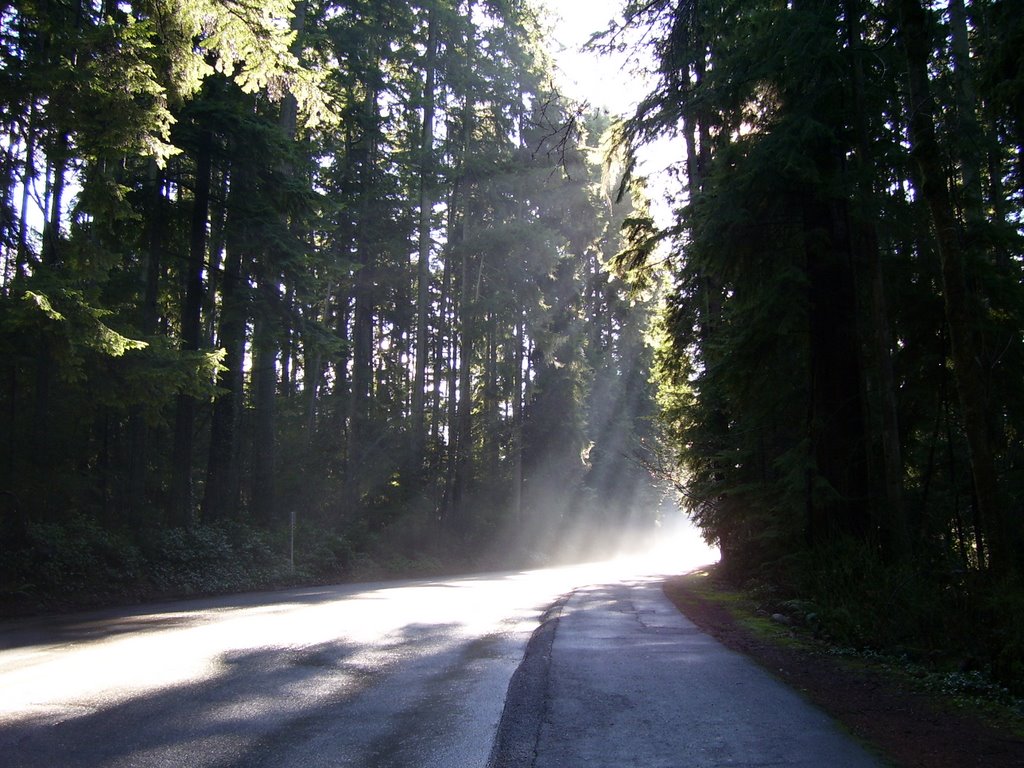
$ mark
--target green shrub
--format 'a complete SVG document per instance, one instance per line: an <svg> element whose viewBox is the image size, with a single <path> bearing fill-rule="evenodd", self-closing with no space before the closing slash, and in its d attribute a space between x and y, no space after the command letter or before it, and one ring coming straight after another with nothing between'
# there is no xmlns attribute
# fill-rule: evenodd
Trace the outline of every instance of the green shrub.
<svg viewBox="0 0 1024 768"><path fill-rule="evenodd" d="M129 596L137 590L137 584L145 569L144 559L138 547L124 534L102 528L93 520L83 515L74 515L61 522L29 522L26 527L26 535L16 548L5 551L0 570L3 585L0 597L5 600L36 600L46 604L91 603L104 600L108 596Z"/></svg>
<svg viewBox="0 0 1024 768"><path fill-rule="evenodd" d="M872 650L929 664L932 668L953 676L948 684L981 685L1004 688L1015 694L1024 693L1024 590L1018 582L994 582L986 572L944 570L935 563L916 561L886 562L874 549L859 542L839 541L808 560L800 592L803 601L776 602L786 615L803 614L805 623L834 644Z"/></svg>
<svg viewBox="0 0 1024 768"><path fill-rule="evenodd" d="M148 563L148 577L156 592L185 595L238 591L271 585L288 579L289 569L286 557L280 547L272 547L267 533L237 524L198 526L188 529L166 529L158 531L147 541L145 549Z"/></svg>

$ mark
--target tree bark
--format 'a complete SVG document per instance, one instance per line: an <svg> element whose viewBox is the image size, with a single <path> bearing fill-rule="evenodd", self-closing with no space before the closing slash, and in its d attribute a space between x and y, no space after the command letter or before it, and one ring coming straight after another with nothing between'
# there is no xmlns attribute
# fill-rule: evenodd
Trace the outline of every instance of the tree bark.
<svg viewBox="0 0 1024 768"><path fill-rule="evenodd" d="M221 279L221 308L216 342L225 352L223 368L218 374L217 385L220 392L214 402L211 419L210 440L202 514L204 521L212 522L236 516L239 501L238 432L244 382L243 369L247 315L243 281L243 249L239 236L245 226L239 200L251 192L251 180L246 168L237 162L231 174L226 227L226 250L223 275Z"/></svg>
<svg viewBox="0 0 1024 768"><path fill-rule="evenodd" d="M253 428L251 494L251 508L253 519L267 528L282 524L286 518L281 514L277 490L278 464L276 417L279 384L277 363L280 352L282 370L281 387L289 387L286 331L279 320L287 314L281 302L288 301L288 288L282 298L280 287L286 254L281 253L280 245L272 244L262 252L264 262L257 264L254 270L260 301L253 332ZM298 108L296 98L288 92L282 100L277 125L289 145L296 139ZM297 33L291 51L298 56L305 23L306 3L301 0L296 4L291 28ZM295 235L294 226L284 211L277 213L279 236ZM278 164L279 173L287 182L296 174L289 155L285 154Z"/></svg>
<svg viewBox="0 0 1024 768"><path fill-rule="evenodd" d="M471 213L472 198L468 178L468 165L471 157L470 144L472 135L474 100L468 91L464 96L461 139L462 163L460 183L462 207L458 221L458 234L456 240L461 246L458 318L458 346L459 362L454 446L455 450L450 506L453 513L451 522L458 527L465 512L464 502L473 473L472 458L472 367L475 326L471 254L466 246L466 231ZM466 41L466 57L472 66L475 37L470 25ZM467 17L472 18L474 0L467 0Z"/></svg>
<svg viewBox="0 0 1024 768"><path fill-rule="evenodd" d="M66 184L66 178L69 149L69 133L63 132L58 137L54 148L50 155L53 171L53 182L49 200L49 209L43 225L41 256L43 264L56 267L61 261L60 249L61 223L64 191Z"/></svg>
<svg viewBox="0 0 1024 768"><path fill-rule="evenodd" d="M851 253L842 201L813 199L805 201L804 223L807 248L810 338L811 398L811 448L818 477L828 483L829 489L815 488L812 493L809 532L812 544L823 543L837 533L847 534L866 541L871 534L866 502L866 428L863 409L859 343L856 327L856 305Z"/></svg>
<svg viewBox="0 0 1024 768"><path fill-rule="evenodd" d="M437 45L437 11L432 5L428 10L427 47L425 61L422 126L420 152L418 257L415 366L411 405L413 438L412 461L417 468L422 467L426 433L425 416L425 401L426 369L429 350L428 321L430 310L430 258L432 238L432 225L434 174L434 150L435 76Z"/></svg>
<svg viewBox="0 0 1024 768"><path fill-rule="evenodd" d="M24 214L28 209L31 198L31 185L36 176L35 158L37 135L37 116L35 100L33 100L30 109L26 127L26 142L24 172L20 209L22 213L19 219L18 230L18 242L15 273L17 277L22 278L27 276L30 257L28 241L28 216Z"/></svg>
<svg viewBox="0 0 1024 768"><path fill-rule="evenodd" d="M872 153L865 98L866 79L863 59L866 45L862 31L862 0L846 0L844 5L851 86L852 120L854 124L855 148L850 165L856 176L857 215L851 217L851 239L856 261L860 264L866 285L860 293L868 307L864 314L867 328L863 354L866 370L874 373L876 396L872 404L865 391L865 400L876 414L879 458L872 513L885 533L885 544L892 558L901 558L912 546L903 498L903 461L900 441L896 386L891 351L893 341L889 321L881 250L876 222L867 218L869 202L874 194Z"/></svg>
<svg viewBox="0 0 1024 768"><path fill-rule="evenodd" d="M359 140L357 169L360 187L360 206L356 236L357 269L355 274L352 343L353 350L349 407L348 473L347 484L349 489L350 503L354 504L360 493L361 470L365 460L373 402L373 334L376 299L376 263L372 233L372 191L374 183L376 156L376 134L379 119L378 108L379 93L371 89L364 106L363 133Z"/></svg>
<svg viewBox="0 0 1024 768"><path fill-rule="evenodd" d="M181 350L194 353L200 349L201 317L204 290L202 277L205 263L210 202L210 190L212 166L212 132L204 126L201 130L196 156L195 185L190 230L189 249L184 278L184 299L181 310ZM172 526L186 527L192 523L192 475L193 437L197 400L189 393L179 393L177 401L172 459L172 475L168 514L168 521Z"/></svg>
<svg viewBox="0 0 1024 768"><path fill-rule="evenodd" d="M276 449L275 416L278 379L276 365L278 346L278 338L276 317L278 304L277 287L272 280L263 278L259 286L261 311L254 324L252 382L254 407L253 412L251 498L250 502L252 517L260 526L269 527L275 522L276 511Z"/></svg>
<svg viewBox="0 0 1024 768"><path fill-rule="evenodd" d="M523 370L526 359L526 352L524 344L524 323L522 312L518 311L515 329L513 363L512 422L512 474L510 508L512 520L518 524L522 524L523 444L522 438L524 402L523 389Z"/></svg>
<svg viewBox="0 0 1024 768"><path fill-rule="evenodd" d="M996 449L989 427L990 404L986 373L978 356L982 344L976 329L982 313L978 300L968 288L964 240L948 188L935 126L934 104L927 73L930 48L926 12L919 0L896 0L908 76L909 120L912 145L911 153L921 175L921 194L930 214L940 261L945 314L949 330L953 370L968 447L978 515L986 530L991 568L999 574L1019 573L1019 549L1003 503L995 461Z"/></svg>

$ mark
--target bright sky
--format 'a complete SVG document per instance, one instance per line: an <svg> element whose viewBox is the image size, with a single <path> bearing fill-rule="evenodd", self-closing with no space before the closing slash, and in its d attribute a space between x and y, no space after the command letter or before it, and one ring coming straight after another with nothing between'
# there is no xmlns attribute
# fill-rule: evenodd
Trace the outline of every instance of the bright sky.
<svg viewBox="0 0 1024 768"><path fill-rule="evenodd" d="M607 30L611 18L621 22L620 11L627 0L537 0L547 6L551 13L556 46L553 52L557 66L562 72L562 84L568 97L587 100L594 106L606 108L614 114L630 113L650 89L650 76L634 71L625 52L603 56L593 52L581 52L580 48L597 32ZM685 150L682 140L667 137L653 142L638 153L639 174L648 177L648 191L656 221L662 226L668 225L674 217L669 197L678 191L678 184L664 171L672 164L683 159Z"/></svg>
<svg viewBox="0 0 1024 768"><path fill-rule="evenodd" d="M626 0L541 0L551 10L555 41L565 49L554 52L556 61L564 76L564 84L569 96L585 99L597 107L606 107L615 114L631 110L647 90L639 84L636 76L628 71L625 55L599 56L594 52L581 53L580 49L594 33L606 30L611 19L621 20L620 10Z"/></svg>

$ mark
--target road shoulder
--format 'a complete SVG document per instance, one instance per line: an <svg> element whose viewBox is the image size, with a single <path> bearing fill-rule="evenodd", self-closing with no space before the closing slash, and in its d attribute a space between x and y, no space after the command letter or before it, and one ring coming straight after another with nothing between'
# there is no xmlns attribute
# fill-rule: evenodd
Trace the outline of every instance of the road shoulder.
<svg viewBox="0 0 1024 768"><path fill-rule="evenodd" d="M534 634L521 667L512 680L489 765L493 768L550 768L569 765L614 766L635 765L650 768L675 768L684 759L689 766L752 765L846 766L850 768L877 768L879 760L842 732L835 722L760 667L714 640L678 612L663 593L658 577L578 587Z"/></svg>
<svg viewBox="0 0 1024 768"><path fill-rule="evenodd" d="M744 625L714 590L729 591L723 587L715 587L705 571L669 579L665 584L665 594L687 618L727 647L745 654L842 723L857 738L871 745L899 768L965 768L972 766L999 768L1024 765L1024 741L1008 727L997 727L970 713L943 708L930 696L900 684L884 671L850 663L826 653L822 647L778 637L773 639Z"/></svg>
<svg viewBox="0 0 1024 768"><path fill-rule="evenodd" d="M548 609L528 642L523 660L511 678L504 707L487 768L515 768L532 765L547 707L552 648L564 598Z"/></svg>

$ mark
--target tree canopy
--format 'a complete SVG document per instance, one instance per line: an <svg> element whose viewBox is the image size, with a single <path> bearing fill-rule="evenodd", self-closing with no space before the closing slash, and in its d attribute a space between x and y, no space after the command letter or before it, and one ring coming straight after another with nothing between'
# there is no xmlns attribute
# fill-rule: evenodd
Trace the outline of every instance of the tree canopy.
<svg viewBox="0 0 1024 768"><path fill-rule="evenodd" d="M653 300L630 300L610 266L629 205L613 205L602 191L599 146L610 119L557 93L538 9L529 3L476 0L275 0L257 3L211 0L119 2L6 2L0 12L0 127L2 151L0 249L0 478L5 600L105 582L110 591L203 589L204 568L238 586L269 579L340 577L362 568L467 567L482 562L523 563L595 544L582 520L610 530L624 522L638 497L657 499L656 483L640 459L653 411L644 334Z"/></svg>
<svg viewBox="0 0 1024 768"><path fill-rule="evenodd" d="M1024 686L1024 472L1022 205L1024 198L1024 21L1009 0L713 0L628 0L604 44L616 48L631 28L654 69L651 89L622 121L557 91L541 7L526 0L21 0L0 5L0 518L2 600L16 604L80 584L122 595L229 588L372 572L535 562L612 546L633 523L652 524L666 477L732 574L807 607L800 615L831 639L981 667L1008 685ZM656 220L635 160L644 145L674 136L669 217Z"/></svg>
<svg viewBox="0 0 1024 768"><path fill-rule="evenodd" d="M641 269L661 247L669 253L671 289L657 364L665 429L680 486L707 536L720 544L726 565L746 577L765 578L820 601L828 632L851 643L929 649L978 658L1005 681L1019 686L1024 635L1019 621L1022 558L1021 473L1022 282L1020 61L1010 53L1020 42L1021 23L1011 4L997 0L796 2L660 0L627 4L627 23L643 28L656 64L656 85L621 129L620 140L632 150L669 131L685 142L683 205L669 226L635 225L622 259L625 268Z"/></svg>

